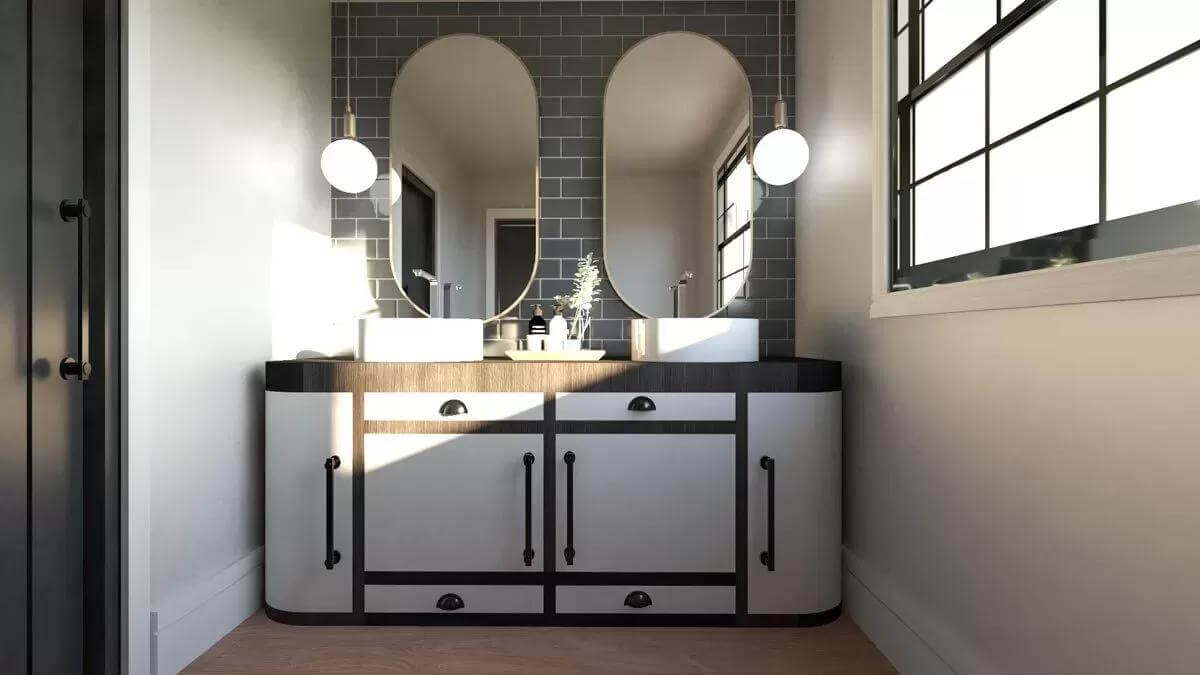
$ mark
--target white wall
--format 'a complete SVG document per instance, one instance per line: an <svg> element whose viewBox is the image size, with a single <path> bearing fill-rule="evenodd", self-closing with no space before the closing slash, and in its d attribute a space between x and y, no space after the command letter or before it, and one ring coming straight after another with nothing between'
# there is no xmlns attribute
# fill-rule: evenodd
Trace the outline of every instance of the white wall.
<svg viewBox="0 0 1200 675"><path fill-rule="evenodd" d="M693 174L673 175L658 172L649 174L607 175L605 190L606 251L605 266L615 288L624 300L643 315L654 317L672 317L673 303L668 286L674 284L684 270L694 270L692 236L697 228L696 222L702 217L696 196L697 182Z"/></svg>
<svg viewBox="0 0 1200 675"><path fill-rule="evenodd" d="M127 429L129 604L129 672L175 672L261 604L263 452L263 362L273 356L290 356L306 341L305 330L324 330L332 319L312 311L300 318L290 311L304 303L282 301L307 289L287 285L309 261L300 258L329 250L329 190L319 173L319 154L329 134L329 4L323 0L155 0L130 0L127 8L129 156L126 328L128 376ZM149 639L143 633L152 611L158 620Z"/></svg>
<svg viewBox="0 0 1200 675"><path fill-rule="evenodd" d="M813 146L813 162L800 182L797 243L797 352L844 361L847 601L851 614L906 672L1013 673L1192 673L1200 659L1200 583L1200 446L1200 297L1187 297L870 320L872 233L871 0L800 0L798 8L798 125Z"/></svg>

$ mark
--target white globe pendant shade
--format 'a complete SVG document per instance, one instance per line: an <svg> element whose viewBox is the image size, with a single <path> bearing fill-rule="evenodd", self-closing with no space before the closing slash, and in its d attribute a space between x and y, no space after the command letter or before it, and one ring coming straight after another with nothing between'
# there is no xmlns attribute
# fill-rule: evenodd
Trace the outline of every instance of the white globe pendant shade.
<svg viewBox="0 0 1200 675"><path fill-rule="evenodd" d="M809 163L810 151L808 143L800 133L788 128L776 128L760 140L753 150L753 167L756 174L767 184L778 186L792 183L802 175Z"/></svg>
<svg viewBox="0 0 1200 675"><path fill-rule="evenodd" d="M320 161L323 175L332 186L345 193L354 194L364 192L374 184L377 176L377 162L370 150L353 138L343 138L330 143L323 152Z"/></svg>

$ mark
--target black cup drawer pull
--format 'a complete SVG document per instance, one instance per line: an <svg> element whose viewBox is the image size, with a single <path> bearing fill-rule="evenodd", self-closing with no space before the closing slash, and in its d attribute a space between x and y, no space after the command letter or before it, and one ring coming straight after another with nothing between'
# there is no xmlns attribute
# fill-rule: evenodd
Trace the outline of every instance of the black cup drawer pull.
<svg viewBox="0 0 1200 675"><path fill-rule="evenodd" d="M775 571L775 460L768 456L762 456L760 460L760 467L767 472L767 549L760 553L760 563L767 567L767 571Z"/></svg>
<svg viewBox="0 0 1200 675"><path fill-rule="evenodd" d="M634 412L648 412L657 410L656 405L652 399L643 395L639 395L632 399L627 406L627 410Z"/></svg>
<svg viewBox="0 0 1200 675"><path fill-rule="evenodd" d="M463 609L466 605L460 595L449 593L441 596L437 601L436 605L437 609L444 611L454 611Z"/></svg>
<svg viewBox="0 0 1200 675"><path fill-rule="evenodd" d="M629 593L624 600L624 605L636 609L645 609L653 604L651 597L645 591L636 590Z"/></svg>
<svg viewBox="0 0 1200 675"><path fill-rule="evenodd" d="M324 562L326 570L332 570L341 560L341 553L334 548L334 473L342 464L337 454L325 459L324 466L326 477L326 554Z"/></svg>
<svg viewBox="0 0 1200 675"><path fill-rule="evenodd" d="M461 400L455 399L451 399L444 402L439 409L439 414L443 417L449 417L467 414L468 412L467 406Z"/></svg>

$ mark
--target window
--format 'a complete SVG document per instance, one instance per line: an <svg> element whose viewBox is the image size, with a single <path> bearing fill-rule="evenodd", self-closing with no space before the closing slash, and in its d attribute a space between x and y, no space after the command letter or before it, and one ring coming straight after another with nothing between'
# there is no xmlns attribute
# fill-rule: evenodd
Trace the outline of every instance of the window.
<svg viewBox="0 0 1200 675"><path fill-rule="evenodd" d="M717 295L721 306L740 296L749 272L751 259L753 176L751 167L747 159L747 146L743 141L718 170L716 185L716 221Z"/></svg>
<svg viewBox="0 0 1200 675"><path fill-rule="evenodd" d="M894 200L890 270L890 290L902 290L1200 244L1200 85L1200 2L1181 0L894 0L891 27L894 138L891 170Z"/></svg>

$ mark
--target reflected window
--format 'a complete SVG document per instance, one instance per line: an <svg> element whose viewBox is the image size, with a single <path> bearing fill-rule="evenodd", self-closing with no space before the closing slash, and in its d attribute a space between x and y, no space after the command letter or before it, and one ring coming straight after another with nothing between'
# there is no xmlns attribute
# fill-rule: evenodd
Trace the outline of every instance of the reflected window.
<svg viewBox="0 0 1200 675"><path fill-rule="evenodd" d="M1195 120L1200 88L1200 1L1162 0L896 0L892 15L893 192L891 288L900 290L1200 244L1200 181L1194 168L1200 152L1200 125Z"/></svg>
<svg viewBox="0 0 1200 675"><path fill-rule="evenodd" d="M753 210L752 206L753 182L751 165L747 160L747 146L744 140L719 169L717 177L716 203L718 216L716 221L717 293L722 305L743 295L742 291L749 272L751 247Z"/></svg>

